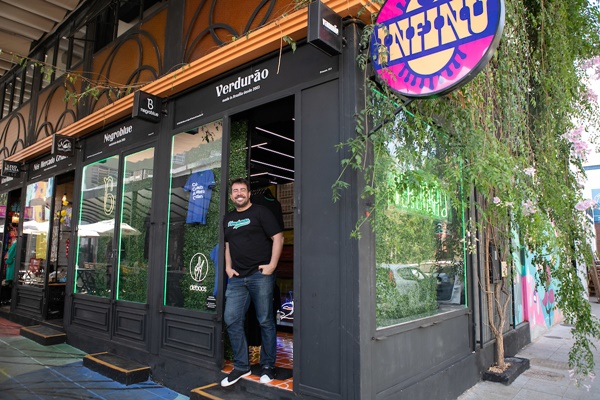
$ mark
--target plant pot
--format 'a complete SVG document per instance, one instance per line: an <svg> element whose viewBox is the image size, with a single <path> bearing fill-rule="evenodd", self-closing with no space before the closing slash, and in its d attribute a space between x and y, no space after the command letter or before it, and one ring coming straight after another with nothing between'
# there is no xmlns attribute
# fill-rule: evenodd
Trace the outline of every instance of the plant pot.
<svg viewBox="0 0 600 400"><path fill-rule="evenodd" d="M510 363L511 365L506 371L499 373L489 371L484 371L482 378L484 380L501 383L506 385L510 385L520 374L529 369L530 365L529 359L522 358L518 357L508 357L504 359L506 363Z"/></svg>

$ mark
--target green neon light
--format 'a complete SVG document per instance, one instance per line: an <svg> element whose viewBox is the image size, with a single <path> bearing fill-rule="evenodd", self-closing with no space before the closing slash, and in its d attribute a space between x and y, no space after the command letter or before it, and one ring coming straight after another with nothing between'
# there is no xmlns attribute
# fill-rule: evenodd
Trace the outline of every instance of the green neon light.
<svg viewBox="0 0 600 400"><path fill-rule="evenodd" d="M409 188L402 193L396 192L393 199L393 203L396 208L406 211L430 216L436 219L450 220L451 216L450 203L446 194L437 188L424 185L416 190Z"/></svg>
<svg viewBox="0 0 600 400"><path fill-rule="evenodd" d="M169 247L170 225L171 200L172 188L172 169L173 167L171 163L171 170L169 182L169 189L168 193L169 195L167 215L166 243L165 259L164 266L164 277L163 281L164 283L163 294L163 298L162 300L163 306L166 306L167 287L168 275L168 263ZM171 162L173 163L173 154L175 147L175 136L173 136L171 145L172 151Z"/></svg>

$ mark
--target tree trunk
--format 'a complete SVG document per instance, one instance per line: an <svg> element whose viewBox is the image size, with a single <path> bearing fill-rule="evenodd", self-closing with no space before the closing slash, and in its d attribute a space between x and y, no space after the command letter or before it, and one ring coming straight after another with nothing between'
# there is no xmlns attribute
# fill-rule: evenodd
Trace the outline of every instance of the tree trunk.
<svg viewBox="0 0 600 400"><path fill-rule="evenodd" d="M496 360L497 367L504 371L506 368L506 364L504 358L505 358L504 345L504 340L503 335L500 335L496 337L496 351L497 355Z"/></svg>

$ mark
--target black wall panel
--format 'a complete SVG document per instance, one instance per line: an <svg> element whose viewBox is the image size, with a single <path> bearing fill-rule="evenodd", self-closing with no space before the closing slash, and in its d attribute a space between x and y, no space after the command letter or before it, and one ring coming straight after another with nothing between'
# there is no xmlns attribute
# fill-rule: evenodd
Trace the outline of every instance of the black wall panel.
<svg viewBox="0 0 600 400"><path fill-rule="evenodd" d="M468 328L468 317L466 313L455 317L440 321L434 324L424 321L423 325L396 335L375 342L373 346L373 365L371 378L378 394L376 398L396 398L410 387L432 375L442 374L438 379L443 379L443 369L469 356L471 352ZM448 386L446 392L451 393L452 383L448 382ZM417 392L426 397L428 392ZM435 387L445 387L441 384Z"/></svg>
<svg viewBox="0 0 600 400"><path fill-rule="evenodd" d="M340 222L340 205L332 202L331 186L337 177L340 169L340 160L335 148L339 141L339 114L338 81L334 80L303 91L301 99L301 132L297 154L297 188L299 203L300 232L294 234L299 247L296 251L300 267L296 268L295 293L299 293L300 319L299 327L295 332L295 346L298 341L298 359L294 366L294 376L300 375L300 383L303 390L314 391L333 399L341 395L341 366L340 315L341 309L340 260L339 254ZM322 368L325 362L328 368Z"/></svg>
<svg viewBox="0 0 600 400"><path fill-rule="evenodd" d="M89 300L78 298L73 301L71 319L72 324L81 326L103 332L108 333L109 331L110 303L106 302L99 302L96 300Z"/></svg>
<svg viewBox="0 0 600 400"><path fill-rule="evenodd" d="M18 313L41 315L43 296L43 290L36 288L28 288L28 287L19 285L17 288L17 293L15 310Z"/></svg>
<svg viewBox="0 0 600 400"><path fill-rule="evenodd" d="M115 309L115 328L114 335L117 337L122 337L128 339L142 342L146 341L147 312L146 312L145 307L141 309L131 308L119 305Z"/></svg>
<svg viewBox="0 0 600 400"><path fill-rule="evenodd" d="M196 318L184 318L174 315L166 315L163 320L163 340L162 347L166 349L188 355L194 355L212 358L215 357L215 350L214 346L215 340L215 325L213 321Z"/></svg>

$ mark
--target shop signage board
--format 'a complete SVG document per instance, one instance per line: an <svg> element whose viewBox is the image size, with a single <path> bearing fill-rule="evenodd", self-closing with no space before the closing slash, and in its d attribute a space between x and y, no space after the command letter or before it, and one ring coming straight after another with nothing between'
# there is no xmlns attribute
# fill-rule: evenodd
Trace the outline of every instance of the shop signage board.
<svg viewBox="0 0 600 400"><path fill-rule="evenodd" d="M161 117L162 99L157 96L140 90L134 93L134 100L132 114L132 118L138 118L153 122L159 122Z"/></svg>
<svg viewBox="0 0 600 400"><path fill-rule="evenodd" d="M2 160L2 166L1 173L2 177L6 177L17 178L20 176L21 169L20 168L20 164L16 162L6 161L8 160Z"/></svg>
<svg viewBox="0 0 600 400"><path fill-rule="evenodd" d="M53 137L51 152L54 155L60 155L70 157L74 156L75 144L75 138L62 135L54 134Z"/></svg>
<svg viewBox="0 0 600 400"><path fill-rule="evenodd" d="M22 175L17 178L1 176L0 179L0 192L2 192L16 188L22 186L23 180L23 175Z"/></svg>
<svg viewBox="0 0 600 400"><path fill-rule="evenodd" d="M110 128L89 137L85 142L84 159L85 162L96 160L112 155L124 148L135 144L139 144L149 138L156 136L158 133L158 126L140 119L131 119L124 122L114 125Z"/></svg>
<svg viewBox="0 0 600 400"><path fill-rule="evenodd" d="M334 76L338 71L339 57L331 57L312 46L305 45L297 48L295 52L286 52L280 59L276 56L265 61L253 63L235 73L211 83L176 100L175 107L174 129L181 129L193 126L206 117L213 116L217 113L276 92L317 79L328 76Z"/></svg>
<svg viewBox="0 0 600 400"><path fill-rule="evenodd" d="M500 42L505 20L504 0L389 0L381 7L371 39L370 57L378 79L399 95L411 98L429 98L443 95L459 88L475 77L488 63Z"/></svg>
<svg viewBox="0 0 600 400"><path fill-rule="evenodd" d="M57 174L73 168L75 163L75 158L59 154L50 154L34 161L28 164L28 181L34 181L40 179L40 178Z"/></svg>
<svg viewBox="0 0 600 400"><path fill-rule="evenodd" d="M341 54L342 50L342 17L326 6L320 1L316 1L309 4L308 9L308 24L307 41L327 54L331 56Z"/></svg>

